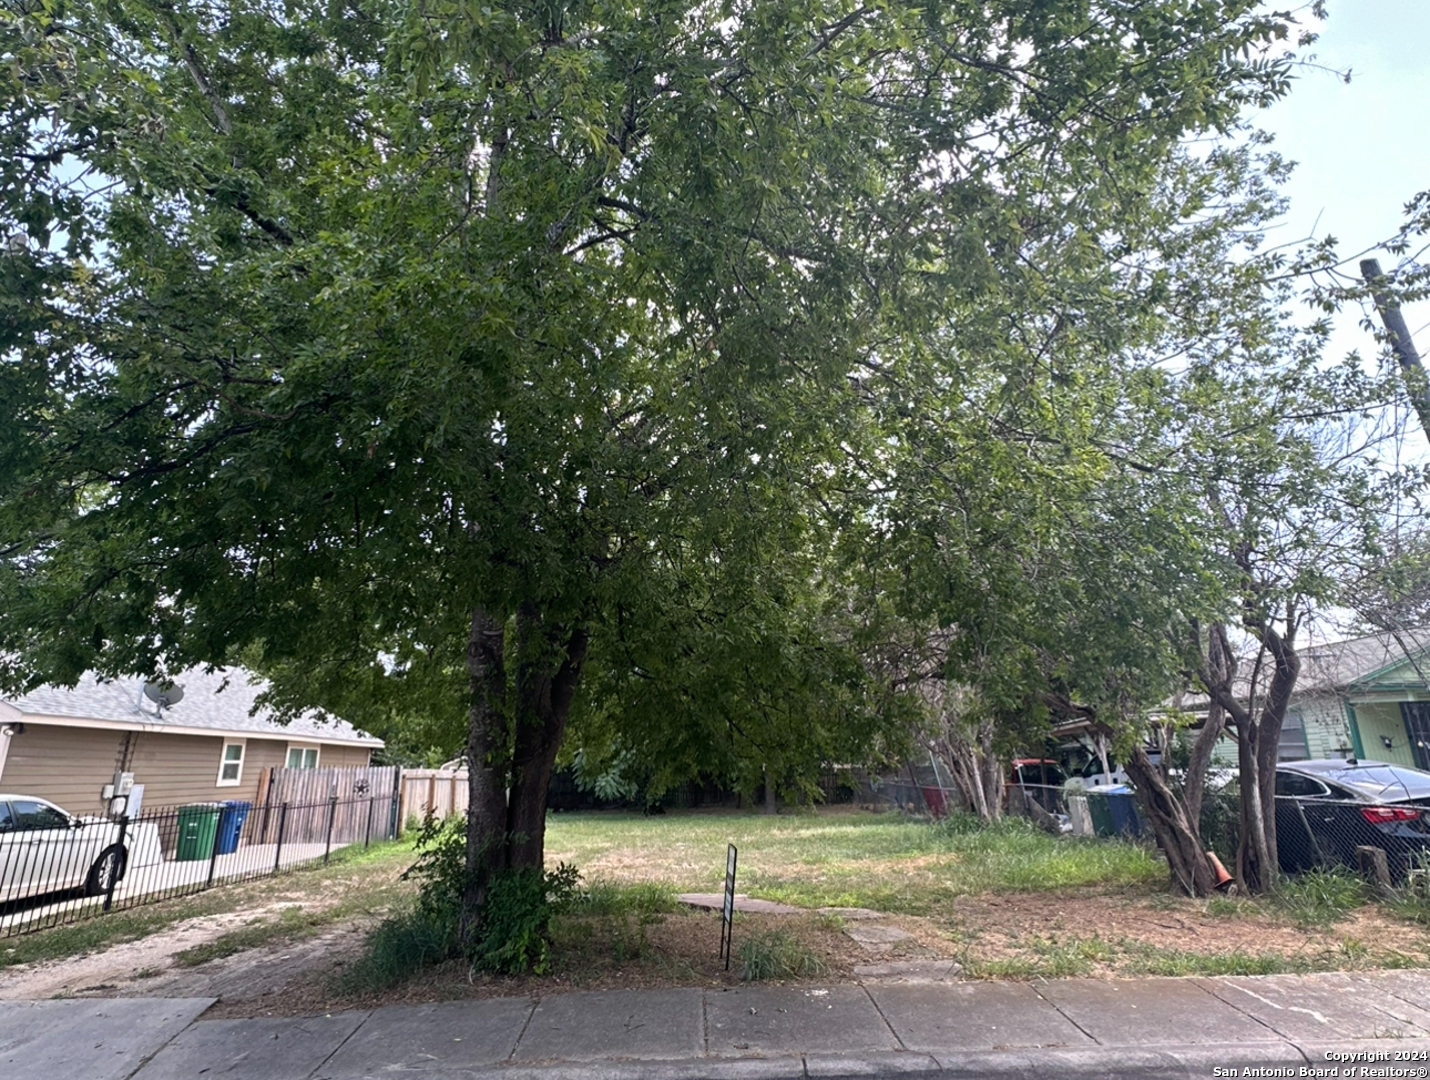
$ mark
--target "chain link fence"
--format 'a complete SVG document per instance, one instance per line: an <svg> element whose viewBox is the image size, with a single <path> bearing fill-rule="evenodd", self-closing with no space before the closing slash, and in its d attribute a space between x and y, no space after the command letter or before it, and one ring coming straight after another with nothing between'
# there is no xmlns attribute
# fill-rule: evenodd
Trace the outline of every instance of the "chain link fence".
<svg viewBox="0 0 1430 1080"><path fill-rule="evenodd" d="M258 879L328 860L334 849L397 837L398 809L396 795L259 806L244 802L194 804L108 818L75 818L46 803L30 800L0 801L0 939L103 913L206 890L218 884Z"/></svg>

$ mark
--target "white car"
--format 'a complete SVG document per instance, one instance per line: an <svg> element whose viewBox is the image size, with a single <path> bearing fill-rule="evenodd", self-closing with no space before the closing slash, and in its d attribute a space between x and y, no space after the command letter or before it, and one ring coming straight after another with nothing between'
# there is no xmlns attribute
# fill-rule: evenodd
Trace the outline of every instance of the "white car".
<svg viewBox="0 0 1430 1080"><path fill-rule="evenodd" d="M77 818L49 801L28 795L0 793L0 902L82 887L91 896L106 892L113 881L122 880L128 859L128 847L119 842L119 827L114 821L96 817Z"/></svg>

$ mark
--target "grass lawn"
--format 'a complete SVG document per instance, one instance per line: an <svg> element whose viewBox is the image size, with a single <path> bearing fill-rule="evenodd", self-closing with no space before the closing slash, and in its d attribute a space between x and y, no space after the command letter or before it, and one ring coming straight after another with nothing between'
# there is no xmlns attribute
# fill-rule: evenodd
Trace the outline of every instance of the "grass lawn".
<svg viewBox="0 0 1430 1080"><path fill-rule="evenodd" d="M824 810L818 814L688 813L648 817L614 812L550 815L546 841L547 863L573 862L588 880L603 879L620 883L657 882L683 892L713 892L723 887L726 843L735 843L739 852L737 891L802 906L860 906L896 914L929 915L938 913L957 897L990 892L1043 892L1089 886L1146 893L1165 885L1166 868L1148 848L1124 841L1051 837L1016 819L988 829L960 829L909 820L893 813Z"/></svg>
<svg viewBox="0 0 1430 1080"><path fill-rule="evenodd" d="M399 878L415 857L409 841L344 852L331 864L0 941L0 970L29 961L75 956L134 940L113 955L183 937L192 921L209 922L206 934L171 946L159 964L167 971L221 972L231 955L277 943L292 955L312 954L312 966L271 994L256 982L236 998L226 989L217 1015L298 1014L410 1001L626 987L735 985L743 967L757 977L834 982L854 980L856 965L878 959L944 958L959 961L967 978L1023 979L1080 976L1258 974L1430 965L1430 899L1403 897L1383 903L1347 873L1305 875L1273 897L1190 899L1169 892L1165 865L1150 847L1121 841L1048 836L1015 819L986 829L958 821L937 824L839 808L813 813L684 812L652 817L625 813L552 814L546 838L547 864L573 863L583 874L584 892L552 922L552 944L538 974L491 977L456 959L412 971L411 956L427 948L420 936L363 937L384 913L389 927L412 921L414 883ZM730 842L740 848L738 891L807 908L799 915L737 914L735 960L729 971L718 961L719 915L678 905L676 892L719 892ZM887 955L872 955L844 933L853 926L815 907L872 907L907 934ZM392 978L367 960L388 955Z"/></svg>

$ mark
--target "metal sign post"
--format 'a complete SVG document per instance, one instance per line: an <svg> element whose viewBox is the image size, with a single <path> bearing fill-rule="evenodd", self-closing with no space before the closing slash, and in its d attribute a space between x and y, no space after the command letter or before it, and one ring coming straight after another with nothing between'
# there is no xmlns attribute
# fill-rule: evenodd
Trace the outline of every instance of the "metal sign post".
<svg viewBox="0 0 1430 1080"><path fill-rule="evenodd" d="M720 952L720 958L724 960L726 970L729 970L732 947L733 922L737 858L737 848L730 843L727 847L727 859L724 895L722 909L722 922Z"/></svg>

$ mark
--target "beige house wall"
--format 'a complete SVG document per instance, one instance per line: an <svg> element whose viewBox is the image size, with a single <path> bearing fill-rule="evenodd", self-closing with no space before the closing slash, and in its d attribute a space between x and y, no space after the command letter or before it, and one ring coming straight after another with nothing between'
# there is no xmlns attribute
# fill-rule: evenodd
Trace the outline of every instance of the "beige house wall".
<svg viewBox="0 0 1430 1080"><path fill-rule="evenodd" d="M345 768L367 767L370 763L371 753L368 747L323 745L320 753L319 766L326 768L332 767Z"/></svg>
<svg viewBox="0 0 1430 1080"><path fill-rule="evenodd" d="M184 735L51 726L27 721L24 733L12 737L0 785L4 792L40 796L76 814L103 813L106 807L100 793L119 767L134 774L135 784L144 784L144 809L232 799L257 801L261 776L268 768L285 766L289 739ZM319 764L324 767L367 766L370 756L369 748L323 744ZM219 785L220 762L225 742L245 742L243 765L239 784Z"/></svg>
<svg viewBox="0 0 1430 1080"><path fill-rule="evenodd" d="M0 777L0 789L8 793L34 795L53 801L73 814L98 814L107 809L100 790L112 781L127 732L45 726L26 722L24 731L11 737L4 770Z"/></svg>

